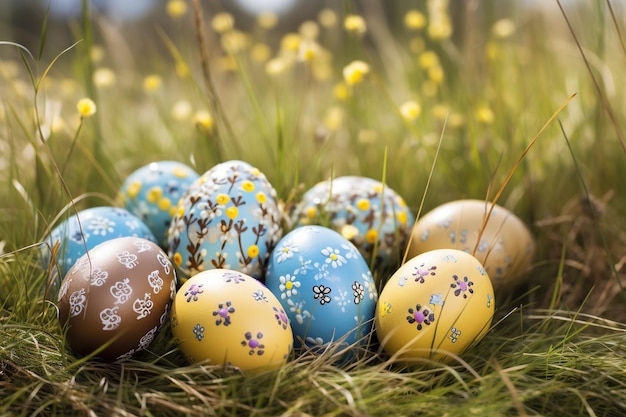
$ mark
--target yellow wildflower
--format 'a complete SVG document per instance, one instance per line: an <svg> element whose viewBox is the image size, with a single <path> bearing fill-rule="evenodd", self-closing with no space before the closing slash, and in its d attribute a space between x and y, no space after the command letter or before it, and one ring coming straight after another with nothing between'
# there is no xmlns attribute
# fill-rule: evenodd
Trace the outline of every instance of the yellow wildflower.
<svg viewBox="0 0 626 417"><path fill-rule="evenodd" d="M326 113L324 120L324 126L328 129L332 131L338 130L340 128L343 121L344 113L342 108L337 106L332 106L334 107L330 107Z"/></svg>
<svg viewBox="0 0 626 417"><path fill-rule="evenodd" d="M88 98L83 98L78 101L77 105L77 109L79 114L81 118L86 118L91 116L96 113L96 105L92 99Z"/></svg>
<svg viewBox="0 0 626 417"><path fill-rule="evenodd" d="M426 50L419 55L418 59L418 63L420 67L426 69L439 65L439 60L437 55L434 51Z"/></svg>
<svg viewBox="0 0 626 417"><path fill-rule="evenodd" d="M318 24L314 21L309 20L302 23L299 28L299 34L305 39L314 40L318 38L319 32L319 28Z"/></svg>
<svg viewBox="0 0 626 417"><path fill-rule="evenodd" d="M257 43L252 46L250 51L250 55L253 61L260 63L267 62L271 55L271 49L267 44L263 43Z"/></svg>
<svg viewBox="0 0 626 417"><path fill-rule="evenodd" d="M116 81L116 76L114 72L109 68L99 68L94 71L92 78L93 82L96 87L102 88L106 88L115 85Z"/></svg>
<svg viewBox="0 0 626 417"><path fill-rule="evenodd" d="M336 84L333 88L333 93L336 98L340 100L344 100L348 98L349 96L349 90L346 84L342 82Z"/></svg>
<svg viewBox="0 0 626 417"><path fill-rule="evenodd" d="M166 4L166 11L170 17L174 18L178 18L186 14L188 7L187 3L183 0L169 0Z"/></svg>
<svg viewBox="0 0 626 417"><path fill-rule="evenodd" d="M362 82L367 74L368 74L370 69L368 64L359 60L355 60L357 61L353 61L345 67L344 66L343 73L344 79L347 85L351 86Z"/></svg>
<svg viewBox="0 0 626 417"><path fill-rule="evenodd" d="M306 39L301 41L298 53L298 59L306 62L311 61L318 55L320 48L318 44L312 40Z"/></svg>
<svg viewBox="0 0 626 417"><path fill-rule="evenodd" d="M404 103L400 106L400 112L403 118L409 121L413 121L417 119L421 113L421 107L415 100L411 100Z"/></svg>
<svg viewBox="0 0 626 417"><path fill-rule="evenodd" d="M148 92L152 92L155 91L161 87L162 83L162 79L159 75L153 74L146 76L143 81L143 85L144 91Z"/></svg>
<svg viewBox="0 0 626 417"><path fill-rule="evenodd" d="M277 22L278 22L278 18L276 14L271 12L263 12L258 15L256 20L258 25L263 28L266 29L270 29L276 26Z"/></svg>
<svg viewBox="0 0 626 417"><path fill-rule="evenodd" d="M301 38L299 34L293 33L286 33L281 40L280 44L282 50L286 51L297 52L300 47Z"/></svg>
<svg viewBox="0 0 626 417"><path fill-rule="evenodd" d="M91 60L95 63L101 62L105 55L105 51L103 47L99 45L93 45L90 50L90 56Z"/></svg>
<svg viewBox="0 0 626 417"><path fill-rule="evenodd" d="M359 231L358 228L351 224L345 224L341 229L341 235L346 239L350 240L354 238L359 235Z"/></svg>
<svg viewBox="0 0 626 417"><path fill-rule="evenodd" d="M171 114L174 119L180 121L184 120L189 118L192 112L192 105L186 100L177 100L173 105L171 110Z"/></svg>
<svg viewBox="0 0 626 417"><path fill-rule="evenodd" d="M492 33L494 37L501 39L507 38L511 36L515 33L516 29L515 23L510 19L505 18L499 20L493 25L492 29Z"/></svg>
<svg viewBox="0 0 626 417"><path fill-rule="evenodd" d="M285 59L286 58L281 57L277 57L272 59L267 62L265 66L265 70L268 75L279 75L285 72L290 66L290 62Z"/></svg>
<svg viewBox="0 0 626 417"><path fill-rule="evenodd" d="M221 39L221 43L224 50L228 52L233 54L238 52L248 47L250 43L249 37L244 33L235 29L223 34Z"/></svg>
<svg viewBox="0 0 626 417"><path fill-rule="evenodd" d="M480 122L485 124L489 124L493 123L495 117L493 112L489 107L485 106L480 106L476 111L476 119Z"/></svg>
<svg viewBox="0 0 626 417"><path fill-rule="evenodd" d="M233 29L234 25L234 20L233 16L229 13L225 12L220 12L215 15L211 21L211 25L214 30L219 33L224 33L229 31Z"/></svg>
<svg viewBox="0 0 626 417"><path fill-rule="evenodd" d="M428 28L428 34L431 39L436 40L441 40L450 38L452 34L452 25L448 19L440 19L442 20L437 20L431 23Z"/></svg>
<svg viewBox="0 0 626 417"><path fill-rule="evenodd" d="M327 28L332 27L336 25L338 20L336 13L331 9L325 8L325 9L321 10L318 15L318 20L321 25Z"/></svg>
<svg viewBox="0 0 626 417"><path fill-rule="evenodd" d="M405 26L409 29L415 30L419 30L424 28L426 23L426 19L424 15L420 11L416 10L409 10L405 15L404 22Z"/></svg>
<svg viewBox="0 0 626 417"><path fill-rule="evenodd" d="M204 110L201 110L196 112L194 116L194 121L195 125L205 130L205 131L209 131L213 128L214 122L212 115L208 111Z"/></svg>
<svg viewBox="0 0 626 417"><path fill-rule="evenodd" d="M188 65L182 60L181 59L177 59L175 63L175 71L179 78L185 78L190 74L190 70Z"/></svg>
<svg viewBox="0 0 626 417"><path fill-rule="evenodd" d="M344 21L344 26L345 30L352 33L361 34L365 33L367 29L366 22L361 16L357 15L347 15Z"/></svg>
<svg viewBox="0 0 626 417"><path fill-rule="evenodd" d="M372 244L376 242L378 238L378 231L374 229L369 229L365 234L365 239L368 243Z"/></svg>
<svg viewBox="0 0 626 417"><path fill-rule="evenodd" d="M438 65L431 67L428 70L428 76L430 80L437 84L441 84L443 82L444 78L445 75L442 67Z"/></svg>

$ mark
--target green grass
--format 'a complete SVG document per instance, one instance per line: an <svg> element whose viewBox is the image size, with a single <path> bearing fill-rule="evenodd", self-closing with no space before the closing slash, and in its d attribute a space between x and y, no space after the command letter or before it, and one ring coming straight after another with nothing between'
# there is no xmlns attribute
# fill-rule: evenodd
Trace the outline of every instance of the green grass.
<svg viewBox="0 0 626 417"><path fill-rule="evenodd" d="M101 16L91 15L69 24L70 38L52 37L50 18L41 22L42 31L27 45L0 43L0 184L0 415L398 415L473 415L618 416L626 413L626 299L622 288L626 259L625 153L621 142L624 104L624 10L611 1L566 7L563 15L555 2L544 14L526 9L516 2L487 1L477 10L463 10L452 22L454 33L451 39L435 40L424 30L410 30L402 25L408 6L400 2L390 4L384 17L372 3L346 2L335 10L338 24L319 28L319 47L311 63L294 60L280 76L269 76L251 52L263 42L277 58L284 33L296 30L300 22L282 22L270 29L236 20L235 25L246 41L241 49L228 53L210 23L220 8L200 2L206 20L199 30L194 19L194 1L179 20L161 13L152 21L116 29ZM515 212L532 229L538 248L534 263L514 292L498 297L495 323L484 339L450 364L422 362L409 365L392 362L373 340L352 364L337 362L338 352L294 357L280 370L247 377L212 366L191 366L174 346L167 326L150 347L132 360L117 364L105 364L72 355L64 341L54 305L42 295L47 272L40 267L39 244L54 225L78 208L112 203L124 177L146 162L175 158L203 172L224 159L243 159L264 172L288 209L308 187L330 176L359 175L382 179L403 197L416 215L423 201L422 214L441 203L462 198L493 198L503 185L499 203ZM343 68L355 58L371 65L364 82L337 96ZM368 25L364 37L348 33L341 27L345 13L360 13ZM88 96L98 105L95 115L80 120L75 103ZM422 113L414 120L404 120L399 107L410 99L419 103ZM425 50L434 52L444 79L419 64ZM117 78L109 88L93 80L94 71L108 67ZM510 36L498 37L493 23L508 17L517 29ZM199 110L212 113L212 127L199 125L192 115ZM147 92L142 85L148 74L158 74L163 84ZM172 114L172 106L183 99L191 107L190 114ZM55 108L61 123L50 125ZM558 113L557 109L573 94L577 95ZM181 77L183 64L191 72Z"/></svg>

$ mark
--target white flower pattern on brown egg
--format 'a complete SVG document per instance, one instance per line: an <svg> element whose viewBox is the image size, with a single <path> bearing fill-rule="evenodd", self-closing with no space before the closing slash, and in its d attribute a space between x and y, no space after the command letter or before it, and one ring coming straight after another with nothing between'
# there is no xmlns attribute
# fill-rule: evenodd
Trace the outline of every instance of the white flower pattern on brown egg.
<svg viewBox="0 0 626 417"><path fill-rule="evenodd" d="M118 261L128 269L132 269L138 265L138 259L137 255L133 254L132 254L128 251L124 251L118 254L117 255Z"/></svg>
<svg viewBox="0 0 626 417"><path fill-rule="evenodd" d="M122 281L116 282L110 289L111 295L116 299L115 304L122 304L128 301L130 298L133 290L130 284L129 278L126 278Z"/></svg>
<svg viewBox="0 0 626 417"><path fill-rule="evenodd" d="M103 325L102 330L106 331L110 331L118 328L122 320L121 316L118 315L119 307L116 307L110 308L106 308L100 312L100 319Z"/></svg>
<svg viewBox="0 0 626 417"><path fill-rule="evenodd" d="M137 320L143 319L149 315L151 311L154 306L150 293L145 293L143 299L136 299L133 304L133 310L137 315Z"/></svg>
<svg viewBox="0 0 626 417"><path fill-rule="evenodd" d="M149 274L147 278L149 284L155 294L158 294L161 290L164 284L164 282L162 278L161 278L158 270L155 270Z"/></svg>
<svg viewBox="0 0 626 417"><path fill-rule="evenodd" d="M80 290L75 291L71 294L69 299L70 311L70 315L73 317L79 315L83 311L86 302L85 289L81 288Z"/></svg>

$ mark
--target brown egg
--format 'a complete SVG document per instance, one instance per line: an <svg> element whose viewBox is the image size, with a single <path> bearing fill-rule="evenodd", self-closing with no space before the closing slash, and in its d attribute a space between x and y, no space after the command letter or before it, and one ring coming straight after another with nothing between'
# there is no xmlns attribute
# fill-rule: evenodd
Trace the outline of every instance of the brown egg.
<svg viewBox="0 0 626 417"><path fill-rule="evenodd" d="M66 339L71 348L80 355L88 355L98 350L95 356L107 361L124 360L129 358L135 353L146 348L169 317L170 309L176 290L176 278L173 266L164 251L151 241L134 237L124 237L110 240L96 246L78 260L67 273L61 285L58 303L60 325L67 325Z"/></svg>

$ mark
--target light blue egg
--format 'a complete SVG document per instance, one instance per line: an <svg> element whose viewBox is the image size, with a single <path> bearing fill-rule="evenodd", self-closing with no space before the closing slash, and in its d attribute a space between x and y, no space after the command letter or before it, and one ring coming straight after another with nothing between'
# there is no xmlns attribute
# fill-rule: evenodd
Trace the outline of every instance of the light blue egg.
<svg viewBox="0 0 626 417"><path fill-rule="evenodd" d="M218 164L205 173L189 187L188 191L179 203L168 234L169 255L177 267L182 277L189 277L205 270L219 268L232 269L260 279L264 273L270 252L282 235L281 216L275 190L265 176L256 168L245 162L235 160Z"/></svg>
<svg viewBox="0 0 626 417"><path fill-rule="evenodd" d="M324 348L330 344L352 345L366 342L370 333L377 299L377 290L369 268L363 257L354 245L338 233L326 227L314 225L297 227L279 241L270 257L266 278L266 285L281 302L288 315L296 340L296 347L302 347L302 341L306 347Z"/></svg>
<svg viewBox="0 0 626 417"><path fill-rule="evenodd" d="M381 182L367 177L345 176L318 183L306 192L294 213L294 222L299 225L316 224L327 226L338 232L353 243L357 247L373 270L394 269L399 265L414 222L414 216L401 196L392 189Z"/></svg>
<svg viewBox="0 0 626 417"><path fill-rule="evenodd" d="M141 219L150 229L157 238L160 246L165 249L167 248L167 232L169 228L178 203L191 184L199 178L199 174L189 167L182 163L174 161L161 161L148 164L138 169L126 178L120 190L118 198L123 206L129 211Z"/></svg>
<svg viewBox="0 0 626 417"><path fill-rule="evenodd" d="M58 286L66 273L79 258L99 244L112 239L122 237L140 237L158 243L154 235L146 225L138 218L125 209L107 206L103 206L85 209L73 215L53 229L50 234L45 240L45 244L42 249L45 267L49 267L50 259L50 249L59 244L53 275L50 279L48 292L51 296L58 291Z"/></svg>

